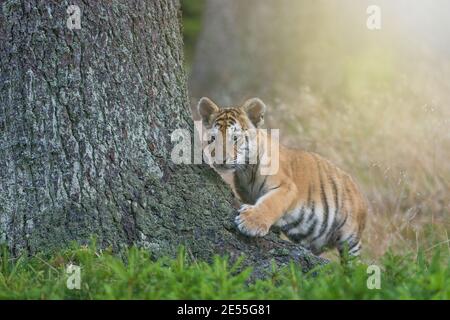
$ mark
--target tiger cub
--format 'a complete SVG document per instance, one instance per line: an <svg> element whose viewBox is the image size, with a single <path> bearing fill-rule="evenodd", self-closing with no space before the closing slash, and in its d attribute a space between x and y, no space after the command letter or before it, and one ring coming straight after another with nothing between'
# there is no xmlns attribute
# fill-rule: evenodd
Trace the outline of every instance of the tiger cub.
<svg viewBox="0 0 450 320"><path fill-rule="evenodd" d="M221 174L232 174L234 191L243 204L235 221L240 231L249 236L265 236L273 225L278 226L290 240L308 248L315 254L320 254L327 248L336 247L342 256L345 252L352 256L358 256L361 249L361 235L365 226L366 214L368 208L365 198L351 177L333 164L315 153L292 149L279 144L273 144L275 139L263 130L259 130L262 124L266 106L260 99L255 98L248 100L241 106L221 109L214 102L207 98L202 98L197 105L204 126L210 131L213 137L219 133L223 157L228 160L223 163L213 163L214 168ZM262 174L260 160L262 155L267 152L269 143L278 149L278 170L273 174ZM258 147L255 163L237 160L246 159L244 153L248 152L249 136ZM256 135L245 135L251 130L257 131ZM274 157L269 157L269 162L273 161Z"/></svg>

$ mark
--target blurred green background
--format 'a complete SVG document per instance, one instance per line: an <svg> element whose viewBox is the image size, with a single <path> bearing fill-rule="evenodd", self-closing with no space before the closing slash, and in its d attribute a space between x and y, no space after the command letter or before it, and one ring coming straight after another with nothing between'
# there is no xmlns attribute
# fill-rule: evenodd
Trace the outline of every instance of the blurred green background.
<svg viewBox="0 0 450 320"><path fill-rule="evenodd" d="M181 0L181 7L183 18L183 33L185 57L186 66L189 68L190 64L191 65L195 50L196 44L197 39L202 27L202 16L205 4L205 0Z"/></svg>
<svg viewBox="0 0 450 320"><path fill-rule="evenodd" d="M181 0L183 14L185 50L191 100L194 107L200 96L208 96L222 106L238 104L253 96L261 97L268 106L266 125L270 128L280 128L280 136L284 144L321 154L355 177L368 197L372 208L364 240L365 244L364 255L376 259L390 249L397 251L427 249L437 245L450 252L450 76L450 2L446 0L425 1L421 0L343 0L339 1L323 0L310 1L304 0ZM380 10L381 24L379 30L370 30L366 24L369 14L366 9L371 5L377 5Z"/></svg>

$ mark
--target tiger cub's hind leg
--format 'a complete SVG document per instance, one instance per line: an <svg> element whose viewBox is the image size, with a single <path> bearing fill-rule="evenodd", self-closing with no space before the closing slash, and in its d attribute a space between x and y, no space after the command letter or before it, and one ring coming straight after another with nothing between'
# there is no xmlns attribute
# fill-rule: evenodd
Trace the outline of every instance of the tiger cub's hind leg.
<svg viewBox="0 0 450 320"><path fill-rule="evenodd" d="M351 233L349 234L341 235L337 243L337 248L339 252L341 259L341 260L345 260L347 258L354 258L359 257L362 246L360 237L355 233Z"/></svg>

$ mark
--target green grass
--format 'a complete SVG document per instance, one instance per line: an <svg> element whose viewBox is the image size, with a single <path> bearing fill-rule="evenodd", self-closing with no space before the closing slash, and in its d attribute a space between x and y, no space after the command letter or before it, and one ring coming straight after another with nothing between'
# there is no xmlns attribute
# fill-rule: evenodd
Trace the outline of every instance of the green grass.
<svg viewBox="0 0 450 320"><path fill-rule="evenodd" d="M381 262L381 289L368 290L367 285L367 266L361 263L345 266L335 263L305 275L294 265L281 269L274 268L268 278L249 284L250 268L237 272L240 262L231 265L225 257L215 257L211 263L187 260L182 248L175 259L165 258L153 261L149 253L141 249L132 248L123 253L121 258L106 250L96 250L95 246L83 247L75 245L71 248L51 255L24 256L17 258L10 257L6 248L1 249L0 264L0 299L450 299L450 264L448 258L441 257L438 250L428 259L424 254L399 256L386 253ZM81 289L69 290L66 285L69 274L66 273L66 266L71 263L81 267Z"/></svg>

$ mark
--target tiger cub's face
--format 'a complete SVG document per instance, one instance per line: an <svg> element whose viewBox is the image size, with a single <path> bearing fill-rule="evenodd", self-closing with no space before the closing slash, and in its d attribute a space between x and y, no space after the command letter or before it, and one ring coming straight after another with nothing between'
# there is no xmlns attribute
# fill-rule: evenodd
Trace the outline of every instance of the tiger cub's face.
<svg viewBox="0 0 450 320"><path fill-rule="evenodd" d="M208 135L209 139L208 144L210 148L210 154L215 160L213 164L215 168L223 170L234 170L240 165L245 164L250 162L251 152L256 142L256 129L260 127L263 123L263 119L266 106L260 99L254 98L246 101L242 106L227 108L220 108L212 101L208 98L203 97L198 104L198 110L204 125L209 130Z"/></svg>

